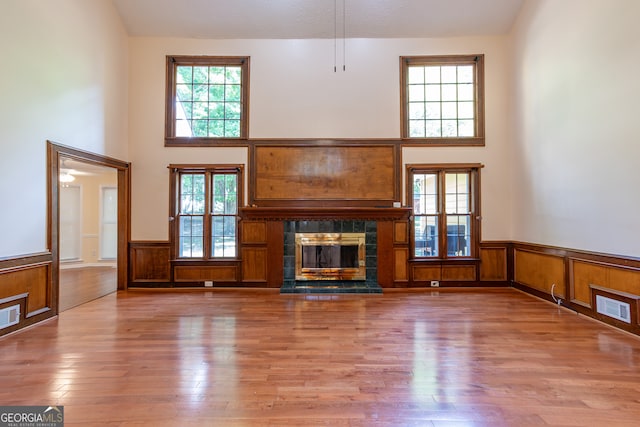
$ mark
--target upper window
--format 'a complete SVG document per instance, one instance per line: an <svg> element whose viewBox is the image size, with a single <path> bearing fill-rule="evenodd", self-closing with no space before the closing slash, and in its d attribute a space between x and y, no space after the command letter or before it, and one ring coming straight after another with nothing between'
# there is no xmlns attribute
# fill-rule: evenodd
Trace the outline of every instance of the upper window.
<svg viewBox="0 0 640 427"><path fill-rule="evenodd" d="M248 127L248 87L249 57L167 56L167 84L165 145L211 145L226 139L247 139Z"/></svg>
<svg viewBox="0 0 640 427"><path fill-rule="evenodd" d="M411 201L413 208L413 247L415 257L444 258L472 257L476 254L477 230L476 221L478 217L478 167L421 167L416 165L408 167L408 175L411 192Z"/></svg>
<svg viewBox="0 0 640 427"><path fill-rule="evenodd" d="M401 57L401 68L402 138L421 139L425 143L484 145L484 118L483 55L472 55L470 56L435 56Z"/></svg>
<svg viewBox="0 0 640 427"><path fill-rule="evenodd" d="M172 167L172 180L175 184L175 194L172 200L172 210L174 214L174 230L172 234L175 244L177 257L190 259L233 258L237 257L237 236L238 210L240 199L241 166L235 167Z"/></svg>

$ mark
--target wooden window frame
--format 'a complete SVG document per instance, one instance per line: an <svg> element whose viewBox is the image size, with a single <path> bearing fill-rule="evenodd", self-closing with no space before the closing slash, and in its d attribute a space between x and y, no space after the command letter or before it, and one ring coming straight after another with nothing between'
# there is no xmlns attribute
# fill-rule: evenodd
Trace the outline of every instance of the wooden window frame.
<svg viewBox="0 0 640 427"><path fill-rule="evenodd" d="M169 165L170 173L170 206L169 229L171 252L174 260L189 261L221 261L238 260L240 256L240 248L239 211L244 202L244 165ZM212 185L212 177L216 174L237 174L237 203L235 236L236 244L236 252L234 257L215 257L211 252L211 218L214 216L210 207L213 192ZM203 257L180 257L179 250L180 232L179 228L180 190L180 178L182 174L205 174L205 206L203 224Z"/></svg>
<svg viewBox="0 0 640 427"><path fill-rule="evenodd" d="M400 56L400 86L401 138L406 141L410 141L422 145L451 146L485 146L484 79L484 55L479 54L475 55L416 56ZM475 103L474 107L475 119L474 123L475 129L475 136L471 137L409 137L408 71L409 66L420 65L426 66L431 65L474 65L474 93Z"/></svg>
<svg viewBox="0 0 640 427"><path fill-rule="evenodd" d="M249 71L250 57L246 56L185 56L167 55L166 60L165 116L165 147L194 147L227 145L240 142L244 143L248 139L249 119ZM240 137L175 137L176 99L176 71L178 66L241 66L241 100Z"/></svg>
<svg viewBox="0 0 640 427"><path fill-rule="evenodd" d="M438 244L440 249L438 256L415 256L415 217L412 213L410 221L410 247L411 259L424 260L474 260L478 258L479 254L480 235L481 229L480 223L481 219L480 208L480 171L483 166L479 164L406 164L406 182L407 206L413 207L413 178L415 174L438 174L438 202L439 207L437 215L438 219ZM444 177L446 173L455 173L464 172L469 173L470 185L470 203L471 207L470 216L470 254L465 256L453 256L447 255L447 243L446 222L447 214L444 207L445 198L444 187Z"/></svg>

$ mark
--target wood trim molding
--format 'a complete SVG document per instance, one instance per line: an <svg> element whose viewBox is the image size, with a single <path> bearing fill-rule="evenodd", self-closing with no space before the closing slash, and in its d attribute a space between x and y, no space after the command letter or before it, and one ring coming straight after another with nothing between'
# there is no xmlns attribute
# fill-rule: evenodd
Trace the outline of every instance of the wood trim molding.
<svg viewBox="0 0 640 427"><path fill-rule="evenodd" d="M52 267L54 299L57 313L57 305L59 280L59 166L61 157L72 158L79 161L116 169L117 173L118 199L118 230L117 251L118 289L123 290L128 287L128 243L131 237L131 215L130 211L131 201L131 183L130 163L107 156L97 154L59 144L51 141L47 141L47 165L48 169L47 178L47 244L52 256Z"/></svg>
<svg viewBox="0 0 640 427"><path fill-rule="evenodd" d="M380 221L388 221L408 219L412 211L411 208L376 208L360 207L346 208L342 207L328 208L298 207L244 207L240 209L240 215L243 219L280 221L287 220L339 220L350 219Z"/></svg>

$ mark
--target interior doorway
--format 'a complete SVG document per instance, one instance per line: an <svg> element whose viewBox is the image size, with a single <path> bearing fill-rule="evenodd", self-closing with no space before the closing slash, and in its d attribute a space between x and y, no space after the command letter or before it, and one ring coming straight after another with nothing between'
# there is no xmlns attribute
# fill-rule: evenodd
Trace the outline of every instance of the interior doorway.
<svg viewBox="0 0 640 427"><path fill-rule="evenodd" d="M127 287L127 270L128 260L127 247L129 239L129 163L48 142L49 183L49 244L52 254L52 305L60 312Z"/></svg>
<svg viewBox="0 0 640 427"><path fill-rule="evenodd" d="M117 169L61 156L59 162L59 312L76 306L117 291Z"/></svg>

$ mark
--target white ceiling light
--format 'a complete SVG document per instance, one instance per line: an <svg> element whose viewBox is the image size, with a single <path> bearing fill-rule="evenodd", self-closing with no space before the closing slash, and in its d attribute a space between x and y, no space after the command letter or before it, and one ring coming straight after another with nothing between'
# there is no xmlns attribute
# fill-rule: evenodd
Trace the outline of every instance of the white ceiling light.
<svg viewBox="0 0 640 427"><path fill-rule="evenodd" d="M74 181L75 179L75 177L69 173L67 172L61 172L59 176L59 181L62 183L69 183Z"/></svg>

